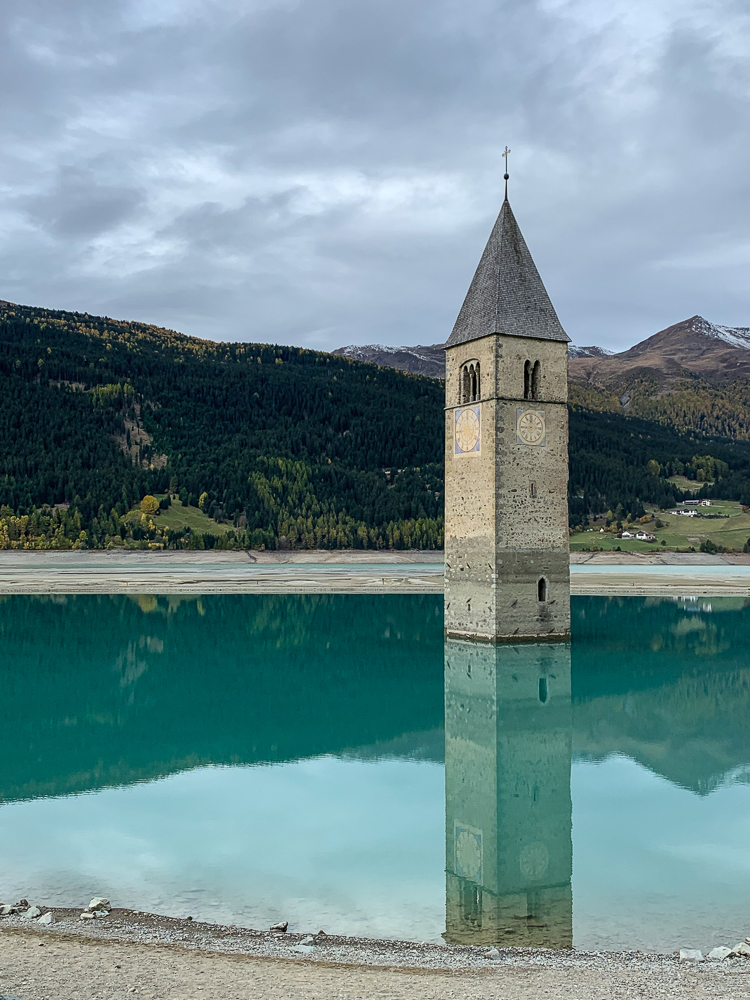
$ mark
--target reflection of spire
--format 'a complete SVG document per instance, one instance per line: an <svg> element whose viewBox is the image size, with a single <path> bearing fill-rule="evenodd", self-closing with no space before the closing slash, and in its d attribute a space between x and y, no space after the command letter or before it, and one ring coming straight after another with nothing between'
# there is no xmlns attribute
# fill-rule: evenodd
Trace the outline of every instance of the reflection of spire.
<svg viewBox="0 0 750 1000"><path fill-rule="evenodd" d="M572 948L572 864L570 776L571 746L570 645L564 644L489 645L450 640L445 643L446 775L446 940L452 942Z"/></svg>

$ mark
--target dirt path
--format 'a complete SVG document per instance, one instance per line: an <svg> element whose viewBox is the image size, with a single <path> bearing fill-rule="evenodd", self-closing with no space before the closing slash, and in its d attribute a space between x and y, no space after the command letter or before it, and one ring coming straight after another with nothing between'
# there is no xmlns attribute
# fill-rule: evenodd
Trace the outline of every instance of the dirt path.
<svg viewBox="0 0 750 1000"><path fill-rule="evenodd" d="M500 964L488 969L400 969L324 963L305 959L283 960L191 950L180 946L128 943L11 928L0 932L0 997L22 1000L121 1000L134 996L156 1000L352 1000L562 1000L620 1000L626 998L684 998L688 1000L731 1000L750 997L750 965L683 966L668 958L626 962L613 958L610 969L599 957L594 968L583 962L567 968Z"/></svg>

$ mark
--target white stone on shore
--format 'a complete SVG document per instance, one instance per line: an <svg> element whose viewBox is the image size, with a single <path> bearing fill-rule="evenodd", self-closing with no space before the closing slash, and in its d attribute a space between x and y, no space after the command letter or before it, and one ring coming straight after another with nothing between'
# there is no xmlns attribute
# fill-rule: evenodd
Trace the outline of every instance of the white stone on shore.
<svg viewBox="0 0 750 1000"><path fill-rule="evenodd" d="M6 916L12 914L14 911L14 907L10 904L0 904L0 916Z"/></svg>
<svg viewBox="0 0 750 1000"><path fill-rule="evenodd" d="M37 922L40 925L45 926L49 926L55 923L55 919L52 911L49 911L40 916Z"/></svg>
<svg viewBox="0 0 750 1000"><path fill-rule="evenodd" d="M725 946L716 946L707 955L708 960L724 960L732 954L732 949Z"/></svg>
<svg viewBox="0 0 750 1000"><path fill-rule="evenodd" d="M315 944L315 940L313 935L308 935L302 939L298 944L305 945L311 945Z"/></svg>
<svg viewBox="0 0 750 1000"><path fill-rule="evenodd" d="M680 962L701 962L704 960L702 951L698 949L680 949L679 956Z"/></svg>
<svg viewBox="0 0 750 1000"><path fill-rule="evenodd" d="M81 920L95 920L95 913L88 911L83 911L78 918Z"/></svg>
<svg viewBox="0 0 750 1000"><path fill-rule="evenodd" d="M21 915L28 920L35 919L42 915L42 910L37 906L31 906Z"/></svg>
<svg viewBox="0 0 750 1000"><path fill-rule="evenodd" d="M91 900L87 908L90 911L106 910L107 911L111 910L111 904L109 900L103 897L93 897Z"/></svg>
<svg viewBox="0 0 750 1000"><path fill-rule="evenodd" d="M288 921L284 921L275 924L270 927L270 931L276 931L284 933L288 930Z"/></svg>
<svg viewBox="0 0 750 1000"><path fill-rule="evenodd" d="M750 957L750 944L744 941L737 944L732 950L732 954L745 958Z"/></svg>
<svg viewBox="0 0 750 1000"><path fill-rule="evenodd" d="M486 953L486 957L491 958L496 958L500 956L500 951L495 947L490 947Z"/></svg>

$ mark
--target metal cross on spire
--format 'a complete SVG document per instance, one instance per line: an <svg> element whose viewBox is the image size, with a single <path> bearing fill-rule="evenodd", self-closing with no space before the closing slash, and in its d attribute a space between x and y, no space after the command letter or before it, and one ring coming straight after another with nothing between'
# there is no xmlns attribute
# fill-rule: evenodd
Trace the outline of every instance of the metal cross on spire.
<svg viewBox="0 0 750 1000"><path fill-rule="evenodd" d="M511 151L507 145L506 146L502 154L502 155L505 160L505 171L504 175L505 187L505 199L507 202L508 194L508 182L509 178L508 165L508 158Z"/></svg>

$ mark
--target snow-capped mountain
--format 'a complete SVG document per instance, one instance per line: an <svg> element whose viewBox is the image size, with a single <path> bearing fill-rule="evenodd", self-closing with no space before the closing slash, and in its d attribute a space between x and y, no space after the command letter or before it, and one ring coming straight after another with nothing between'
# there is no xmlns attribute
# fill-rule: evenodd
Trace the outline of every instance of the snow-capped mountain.
<svg viewBox="0 0 750 1000"><path fill-rule="evenodd" d="M724 326L711 323L701 316L695 316L664 329L626 351L616 354L601 347L569 345L569 375L572 382L608 388L628 386L635 380L652 382L658 387L668 387L676 381L697 375L709 382L718 383L737 378L750 378L750 328ZM444 345L394 347L374 344L342 347L332 353L435 378L444 377Z"/></svg>
<svg viewBox="0 0 750 1000"><path fill-rule="evenodd" d="M571 357L569 376L572 382L619 390L640 383L650 383L660 392L683 380L697 377L716 385L750 377L750 328L724 326L712 323L697 315L662 330L626 351L607 356L581 356Z"/></svg>
<svg viewBox="0 0 750 1000"><path fill-rule="evenodd" d="M699 315L689 320L695 330L700 332L709 339L721 340L734 347L750 349L750 328L735 328L712 324Z"/></svg>
<svg viewBox="0 0 750 1000"><path fill-rule="evenodd" d="M374 344L376 345L352 345L333 350L333 354L346 356L356 360L368 362L409 372L436 378L444 378L445 357L442 344L426 346L408 346L394 347Z"/></svg>
<svg viewBox="0 0 750 1000"><path fill-rule="evenodd" d="M332 353L383 366L387 366L414 373L439 378L444 377L444 353L442 344L426 346L405 346L393 347L374 343L373 345L351 345L334 350ZM570 358L593 357L599 358L611 356L612 352L596 346L583 346L569 345L569 354Z"/></svg>
<svg viewBox="0 0 750 1000"><path fill-rule="evenodd" d="M614 352L605 349L597 346L579 346L570 344L568 348L569 358L592 357L610 357Z"/></svg>

